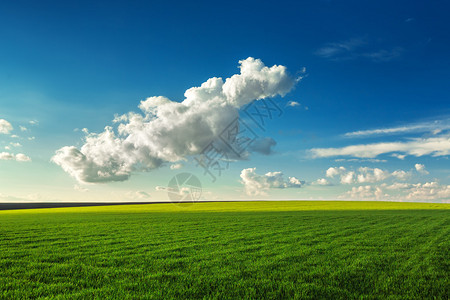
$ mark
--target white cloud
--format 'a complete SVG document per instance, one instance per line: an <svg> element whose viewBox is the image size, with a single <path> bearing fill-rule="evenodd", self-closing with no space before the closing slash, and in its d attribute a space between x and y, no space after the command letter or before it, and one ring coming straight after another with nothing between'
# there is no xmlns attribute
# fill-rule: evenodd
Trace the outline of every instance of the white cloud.
<svg viewBox="0 0 450 300"><path fill-rule="evenodd" d="M397 170L392 173L392 176L400 180L404 180L408 179L411 175L411 173L410 172L406 172L402 170Z"/></svg>
<svg viewBox="0 0 450 300"><path fill-rule="evenodd" d="M437 201L448 202L450 199L450 185L442 185L435 181L434 182L416 183L417 184L405 183L394 183L385 187L387 190L391 190L399 192L401 194L396 196L392 198L399 199L403 199L413 201Z"/></svg>
<svg viewBox="0 0 450 300"><path fill-rule="evenodd" d="M376 168L372 169L367 167L360 167L359 170L360 174L357 175L357 179L358 183L370 183L382 181L389 177L390 176L389 172Z"/></svg>
<svg viewBox="0 0 450 300"><path fill-rule="evenodd" d="M170 167L171 170L175 170L180 169L183 167L183 164L179 163L175 163L177 164L172 164Z"/></svg>
<svg viewBox="0 0 450 300"><path fill-rule="evenodd" d="M31 158L25 155L26 154L18 153L15 157L16 161L24 162L28 162L31 161Z"/></svg>
<svg viewBox="0 0 450 300"><path fill-rule="evenodd" d="M52 161L59 165L68 173L80 182L97 182L120 181L127 180L133 168L131 164L127 163L126 157L124 157L123 147L112 131L112 128L107 127L103 133L86 137L86 142L81 151L73 146L67 146L62 148L57 151L55 156L52 157Z"/></svg>
<svg viewBox="0 0 450 300"><path fill-rule="evenodd" d="M420 173L426 175L430 173L426 170L425 165L421 164L415 164L415 167L416 171Z"/></svg>
<svg viewBox="0 0 450 300"><path fill-rule="evenodd" d="M341 166L342 167L330 167L326 172L326 176L330 178L334 178L334 177L339 175L340 177L340 182L344 184L349 184L354 183L354 180L355 172L351 171L347 171L346 168Z"/></svg>
<svg viewBox="0 0 450 300"><path fill-rule="evenodd" d="M0 119L0 134L8 134L13 130L13 126L8 121L4 119Z"/></svg>
<svg viewBox="0 0 450 300"><path fill-rule="evenodd" d="M227 102L238 108L252 101L279 95L283 96L289 92L293 87L296 81L288 75L286 68L287 67L275 65L267 68L261 60L249 57L245 60L238 61L240 64L241 74L234 75L226 80L222 87L222 93L226 96ZM194 94L196 94L199 88L194 88ZM186 95L187 99L190 95ZM186 93L190 91L189 89Z"/></svg>
<svg viewBox="0 0 450 300"><path fill-rule="evenodd" d="M349 137L353 138L362 137L372 136L400 134L409 133L416 133L429 132L435 134L439 133L446 130L450 130L450 119L445 119L437 120L430 122L426 122L409 124L402 126L386 128L375 129L369 130L363 130L351 132L344 134L345 137Z"/></svg>
<svg viewBox="0 0 450 300"><path fill-rule="evenodd" d="M315 185L328 186L332 185L328 180L324 178L319 178L321 179L318 179L311 184Z"/></svg>
<svg viewBox="0 0 450 300"><path fill-rule="evenodd" d="M425 183L421 183L415 184L411 187L406 199L411 200L444 200L442 199L449 200L450 198L450 185L441 185L437 182L427 182Z"/></svg>
<svg viewBox="0 0 450 300"><path fill-rule="evenodd" d="M0 160L15 160L15 155L10 153L5 152L1 152L0 155Z"/></svg>
<svg viewBox="0 0 450 300"><path fill-rule="evenodd" d="M399 153L395 153L391 154L391 156L397 158L401 160L404 160L406 156L407 155L397 154Z"/></svg>
<svg viewBox="0 0 450 300"><path fill-rule="evenodd" d="M34 126L39 124L40 123L36 120L30 120L29 123L30 124Z"/></svg>
<svg viewBox="0 0 450 300"><path fill-rule="evenodd" d="M23 131L27 131L28 129L24 126L19 126L20 130Z"/></svg>
<svg viewBox="0 0 450 300"><path fill-rule="evenodd" d="M293 107L300 106L302 105L298 102L294 101L289 101L287 104L287 106Z"/></svg>
<svg viewBox="0 0 450 300"><path fill-rule="evenodd" d="M294 177L289 177L289 181L285 184L283 184L282 188L295 187L300 187L305 183ZM282 173L280 172L275 172L278 173ZM283 175L281 174L280 174L281 176Z"/></svg>
<svg viewBox="0 0 450 300"><path fill-rule="evenodd" d="M326 176L331 178L340 174L341 174L346 171L345 167L344 167L340 166L342 167L330 167L326 172Z"/></svg>
<svg viewBox="0 0 450 300"><path fill-rule="evenodd" d="M244 186L245 191L247 195L254 196L262 196L267 195L268 190L272 188L299 188L305 183L294 177L284 178L283 172L269 172L264 175L260 175L256 173L256 168L242 169L240 176L242 180L241 182Z"/></svg>
<svg viewBox="0 0 450 300"><path fill-rule="evenodd" d="M386 189L391 190L401 190L408 189L412 187L412 184L406 183L402 183L396 182L390 185L386 185Z"/></svg>
<svg viewBox="0 0 450 300"><path fill-rule="evenodd" d="M330 167L326 172L326 177L331 178L339 177L341 184L366 183L373 183L383 181L389 178L393 177L398 179L403 180L407 179L411 174L410 172L406 172L402 170L398 170L391 173L388 171L377 168L361 167L357 170L357 172L349 170L342 166L338 167Z"/></svg>
<svg viewBox="0 0 450 300"><path fill-rule="evenodd" d="M341 175L341 183L344 184L351 184L355 182L354 178L355 174L355 172L351 171Z"/></svg>
<svg viewBox="0 0 450 300"><path fill-rule="evenodd" d="M298 108L297 109L301 108L306 111L309 110L309 107L304 105L302 106L302 104L296 101L288 101L286 105L288 107Z"/></svg>
<svg viewBox="0 0 450 300"><path fill-rule="evenodd" d="M425 138L413 138L406 142L397 142L381 143L367 144L353 145L340 148L316 148L309 150L314 158L318 158L338 156L351 156L361 158L374 158L382 154L395 152L399 152L419 157L420 156L429 155L437 157L438 156L445 156L450 154L450 135L444 135L444 136Z"/></svg>
<svg viewBox="0 0 450 300"><path fill-rule="evenodd" d="M383 184L379 186L363 185L355 187L338 197L341 199L366 200L397 200L418 201L422 202L426 201L439 202L450 202L450 185L442 185L437 182L416 183L416 184L396 182L390 185ZM388 191L392 194L385 193L385 191Z"/></svg>
<svg viewBox="0 0 450 300"><path fill-rule="evenodd" d="M278 95L283 96L293 88L296 80L289 76L284 66L278 66L266 67L259 59L250 58L240 61L240 73L224 80L216 77L209 79L200 86L191 88L186 91L184 102L178 103L164 97L150 97L140 103L139 107L144 115L131 112L122 116L116 116L114 120L118 124L117 135L112 127L105 127L105 131L99 134L89 133L83 146L79 149L73 146L67 146L57 150L52 160L80 182L95 182L122 181L128 179L132 171L153 169L161 166L163 162L176 162L182 160L187 156L198 154L233 120L237 117L239 108L255 99L261 99Z"/></svg>
<svg viewBox="0 0 450 300"><path fill-rule="evenodd" d="M0 155L0 160L13 160L21 162L27 162L31 161L31 158L25 155L26 154L19 153L15 155L11 153L5 152L1 152Z"/></svg>
<svg viewBox="0 0 450 300"><path fill-rule="evenodd" d="M16 143L12 142L9 144L13 147L21 147L22 145L20 143L16 142L14 142Z"/></svg>
<svg viewBox="0 0 450 300"><path fill-rule="evenodd" d="M358 162L362 163L363 162L380 163L385 163L388 161L384 159L355 159L357 158L344 159L340 158L342 159L335 159L335 162Z"/></svg>
<svg viewBox="0 0 450 300"><path fill-rule="evenodd" d="M390 195L388 195L383 193L382 189L379 187L375 186L365 185L366 186L351 187L353 188L349 191L338 197L338 198L342 199L363 200L380 200L384 199Z"/></svg>

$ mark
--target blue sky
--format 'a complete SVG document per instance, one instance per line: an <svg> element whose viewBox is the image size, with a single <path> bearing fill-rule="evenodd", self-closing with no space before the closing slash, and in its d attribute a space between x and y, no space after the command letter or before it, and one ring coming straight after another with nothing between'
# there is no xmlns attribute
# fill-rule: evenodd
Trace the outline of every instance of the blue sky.
<svg viewBox="0 0 450 300"><path fill-rule="evenodd" d="M191 172L199 178L203 186L203 199L338 199L424 201L448 202L450 198L450 84L450 21L447 16L450 5L445 1L289 1L264 2L258 1L215 3L203 1L178 2L118 1L82 1L72 2L50 1L5 1L0 4L0 34L3 42L0 50L0 201L151 201L168 200L165 187L173 176L181 172ZM228 167L213 183L194 162L206 138L205 124L214 129L226 124L237 109L257 92L247 78L259 78L264 83L274 83L257 93L266 101L272 100L282 109L281 116L268 120L263 132L256 128L260 149L247 149L246 157L233 158ZM140 124L147 127L151 113L137 107L150 96L165 96L172 102L154 99L146 103L170 112L173 102L182 103L186 89L200 86L210 78L221 77L223 81L241 72L239 61L247 61L250 77L240 76L232 87L243 95L219 94L225 98L206 104L210 99L203 95L194 96L190 108L196 115L180 115L181 127L170 131L170 119L161 119L149 127L151 132L128 131L122 137L118 131L121 122L113 122L114 117L134 112L146 117ZM113 126L115 144L107 146L100 141L106 126ZM271 71L257 70L258 60L250 61L249 57L259 59ZM56 150L71 146L76 150L57 156ZM75 155L84 155L85 163L74 164ZM286 69L270 69L274 64ZM171 136L161 137L162 132L169 132ZM128 152L130 139L134 148ZM132 123L129 116L124 125Z"/></svg>

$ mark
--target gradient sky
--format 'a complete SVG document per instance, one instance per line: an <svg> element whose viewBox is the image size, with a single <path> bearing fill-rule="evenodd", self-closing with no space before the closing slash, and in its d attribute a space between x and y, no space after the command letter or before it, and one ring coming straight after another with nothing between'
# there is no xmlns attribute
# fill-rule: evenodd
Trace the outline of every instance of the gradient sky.
<svg viewBox="0 0 450 300"><path fill-rule="evenodd" d="M195 1L182 2L166 1L1 1L0 9L0 148L0 201L167 201L167 192L163 189L173 176L181 172L191 172L199 178L203 186L203 199L341 199L450 202L450 25L448 1L229 1L225 2ZM250 57L259 59L269 68L275 65L286 67L292 80L301 78L285 96L268 96L280 107L282 114L266 122L265 131L253 128L263 142L276 141L268 153L250 152L246 159L232 161L214 183L196 164L193 155L185 155L181 161L163 161L161 165L143 170L141 161L125 180L110 180L94 183L77 179L52 160L57 150L69 145L81 149L87 137L102 133L106 126L112 126L118 135L114 118L131 112L143 114L139 106L141 101L153 96L163 96L177 102L183 101L185 91L215 77L229 78L240 73L239 62ZM179 136L188 137L194 127Z"/></svg>

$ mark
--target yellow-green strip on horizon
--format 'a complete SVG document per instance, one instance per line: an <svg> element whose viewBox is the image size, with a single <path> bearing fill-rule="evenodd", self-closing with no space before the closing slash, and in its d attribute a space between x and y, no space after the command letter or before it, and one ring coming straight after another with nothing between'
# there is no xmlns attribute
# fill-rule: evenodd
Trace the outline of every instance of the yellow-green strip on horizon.
<svg viewBox="0 0 450 300"><path fill-rule="evenodd" d="M7 210L0 211L0 214L25 214L48 213L141 213L164 212L253 212L276 211L314 211L318 210L331 211L335 210L339 211L350 210L431 210L435 209L442 210L446 210L450 209L449 203L422 203L400 202L364 201L238 201L234 202L211 202L181 203L166 203L144 204L96 206L72 207L46 208Z"/></svg>

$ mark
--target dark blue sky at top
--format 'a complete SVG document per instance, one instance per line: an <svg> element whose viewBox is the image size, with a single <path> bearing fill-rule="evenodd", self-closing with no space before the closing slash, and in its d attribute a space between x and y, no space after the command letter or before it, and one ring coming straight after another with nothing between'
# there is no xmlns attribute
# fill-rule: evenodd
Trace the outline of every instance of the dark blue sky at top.
<svg viewBox="0 0 450 300"><path fill-rule="evenodd" d="M446 1L249 1L240 2L185 1L3 1L0 5L0 101L3 117L16 118L22 113L28 118L45 114L50 119L64 123L53 131L85 127L98 132L112 119L113 114L136 110L139 100L149 96L162 95L181 102L185 90L215 76L228 77L237 72L238 60L251 56L262 59L267 65L280 64L287 66L294 75L305 66L308 74L286 98L308 106L309 110L289 110L272 130L298 129L325 137L356 130L390 126L449 115L450 75L450 3ZM52 116L51 104L62 108ZM319 139L316 146L325 146L326 142ZM278 139L293 139L287 135Z"/></svg>

